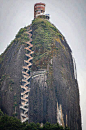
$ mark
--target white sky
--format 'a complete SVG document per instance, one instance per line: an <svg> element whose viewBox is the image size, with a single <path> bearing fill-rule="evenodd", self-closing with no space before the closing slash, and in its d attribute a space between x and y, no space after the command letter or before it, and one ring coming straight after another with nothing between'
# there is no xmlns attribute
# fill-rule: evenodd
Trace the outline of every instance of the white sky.
<svg viewBox="0 0 86 130"><path fill-rule="evenodd" d="M82 119L83 130L86 130L86 114L85 110L86 106L86 92L85 88L86 80L86 50L85 52L86 48L86 0L40 0L42 1L34 0L0 0L0 53L2 53L9 44L15 37L20 28L28 25L31 23L34 17L34 4L38 2L42 2L46 4L46 13L49 13L51 18L50 17L50 22L54 24L61 32L65 37L68 43L72 50L76 63L78 79L80 94L80 103L81 107Z"/></svg>

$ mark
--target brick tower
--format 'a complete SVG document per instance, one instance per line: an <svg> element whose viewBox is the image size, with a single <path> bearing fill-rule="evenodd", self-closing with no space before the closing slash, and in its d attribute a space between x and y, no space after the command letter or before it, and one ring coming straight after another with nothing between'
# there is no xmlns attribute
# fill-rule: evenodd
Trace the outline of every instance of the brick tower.
<svg viewBox="0 0 86 130"><path fill-rule="evenodd" d="M45 4L43 3L36 3L34 6L34 18L35 18L39 15L43 15L45 11Z"/></svg>

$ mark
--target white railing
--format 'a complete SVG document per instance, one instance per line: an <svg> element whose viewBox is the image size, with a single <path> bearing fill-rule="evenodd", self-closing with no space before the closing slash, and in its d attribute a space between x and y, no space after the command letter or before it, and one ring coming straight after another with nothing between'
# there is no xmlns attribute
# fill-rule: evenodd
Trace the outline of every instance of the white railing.
<svg viewBox="0 0 86 130"><path fill-rule="evenodd" d="M44 15L44 13L39 13L41 14L36 14L36 18L37 17L41 15Z"/></svg>

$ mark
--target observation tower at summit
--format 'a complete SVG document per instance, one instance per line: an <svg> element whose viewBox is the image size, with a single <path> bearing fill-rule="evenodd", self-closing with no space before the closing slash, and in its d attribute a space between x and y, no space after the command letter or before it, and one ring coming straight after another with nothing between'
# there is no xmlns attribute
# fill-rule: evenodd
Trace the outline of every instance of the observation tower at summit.
<svg viewBox="0 0 86 130"><path fill-rule="evenodd" d="M48 19L49 21L50 17L49 14L45 14L45 3L43 3L39 2L41 3L36 3L34 6L34 19L38 17Z"/></svg>

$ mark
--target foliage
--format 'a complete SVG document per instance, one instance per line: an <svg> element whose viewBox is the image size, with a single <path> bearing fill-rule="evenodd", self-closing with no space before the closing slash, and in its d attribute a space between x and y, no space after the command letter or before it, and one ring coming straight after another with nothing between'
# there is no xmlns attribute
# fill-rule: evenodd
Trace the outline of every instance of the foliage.
<svg viewBox="0 0 86 130"><path fill-rule="evenodd" d="M55 57L58 52L58 49L55 44L55 39L58 38L60 39L62 36L62 34L58 31L54 25L53 25L48 21L44 19L40 18L35 18L37 19L33 20L32 24L33 32L33 37L32 35L33 42L32 42L34 46L33 47L34 52L33 57L34 57L33 62L32 70L37 69L42 69L40 68L44 69L43 68L45 69L48 63L53 56L54 55Z"/></svg>
<svg viewBox="0 0 86 130"><path fill-rule="evenodd" d="M2 75L1 79L0 80L0 86L4 80L5 80L6 76L7 75Z"/></svg>
<svg viewBox="0 0 86 130"><path fill-rule="evenodd" d="M66 130L70 130L67 126L65 129Z"/></svg>
<svg viewBox="0 0 86 130"><path fill-rule="evenodd" d="M20 120L14 117L11 117L5 114L5 116L1 110L0 108L0 130L69 130L69 128L68 127L64 128L57 123L58 124L51 124L48 122L47 122L42 126L38 123L34 124L36 123L33 122L29 124L27 122L25 123L21 123Z"/></svg>
<svg viewBox="0 0 86 130"><path fill-rule="evenodd" d="M3 60L1 56L0 57L0 64L2 61Z"/></svg>
<svg viewBox="0 0 86 130"><path fill-rule="evenodd" d="M3 112L2 112L0 108L0 116L4 116Z"/></svg>
<svg viewBox="0 0 86 130"><path fill-rule="evenodd" d="M17 119L17 118L6 116L8 115L3 115L5 116L1 116L0 119L0 130L23 130L24 128L24 124L21 123L20 120Z"/></svg>
<svg viewBox="0 0 86 130"><path fill-rule="evenodd" d="M15 46L18 42L19 44L18 49L19 49L21 44L25 44L25 41L26 43L29 39L29 37L27 33L26 34L27 30L27 27L23 27L25 28L21 28L13 41L8 45L6 49L0 56L0 62L1 64L4 59L4 57L6 53L10 48L11 50L11 48L13 45L14 42Z"/></svg>

